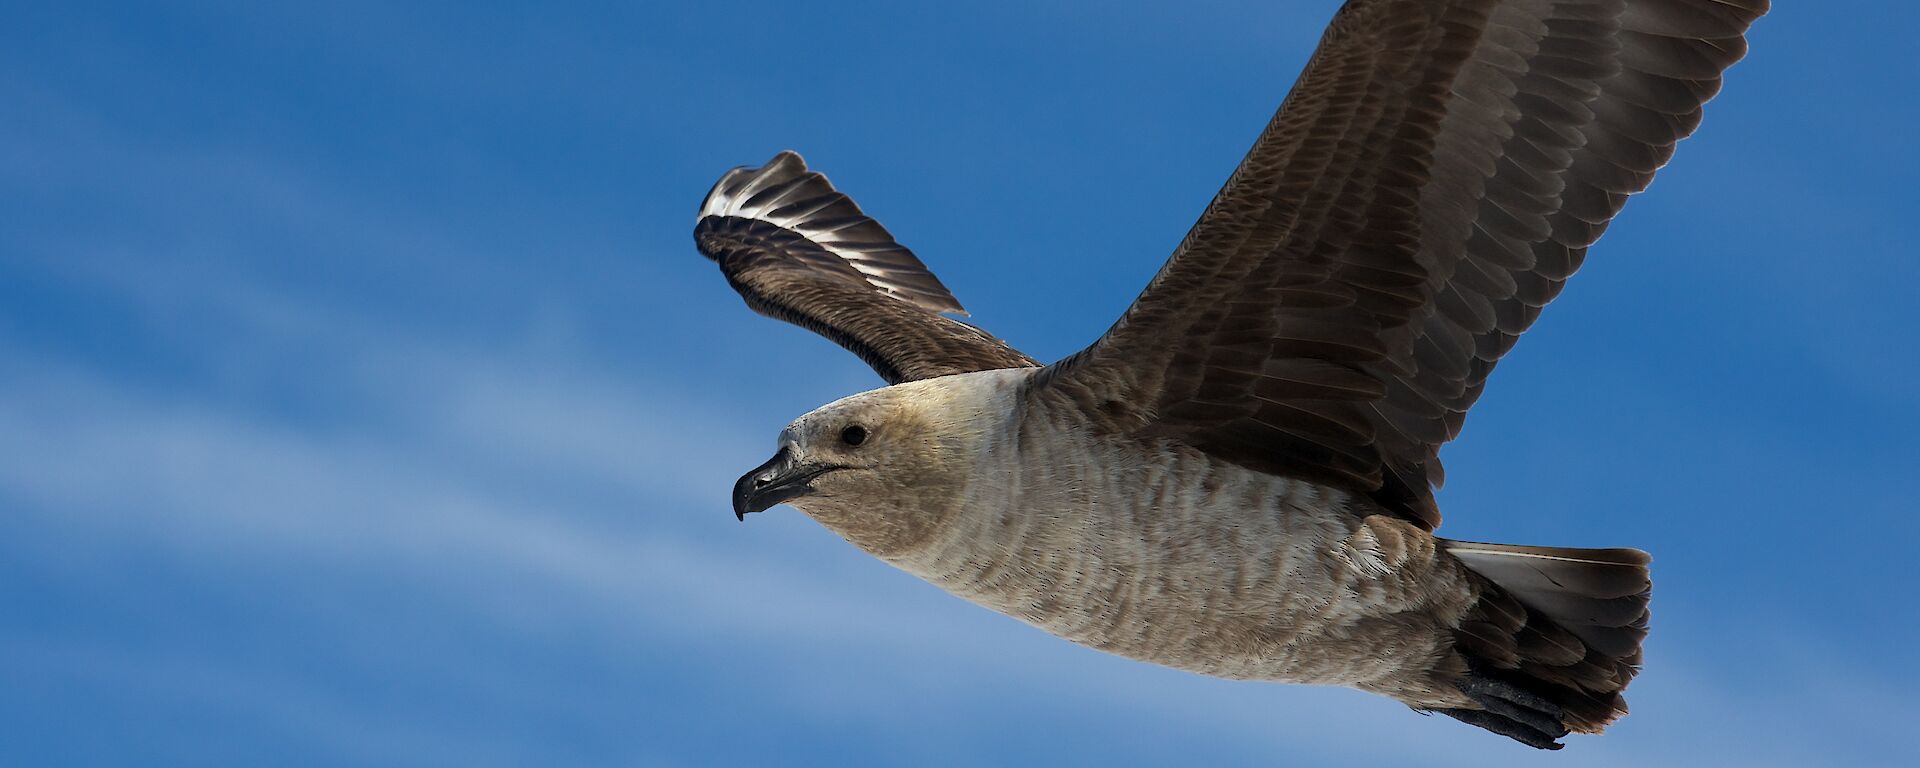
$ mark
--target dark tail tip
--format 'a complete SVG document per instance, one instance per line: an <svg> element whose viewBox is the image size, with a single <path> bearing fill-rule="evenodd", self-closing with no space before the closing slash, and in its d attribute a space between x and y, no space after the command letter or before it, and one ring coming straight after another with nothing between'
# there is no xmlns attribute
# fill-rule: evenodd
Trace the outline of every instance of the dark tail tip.
<svg viewBox="0 0 1920 768"><path fill-rule="evenodd" d="M1475 673L1471 673L1458 684L1461 691L1481 705L1481 709L1450 708L1434 710L1461 721L1513 739L1529 746L1547 750L1556 750L1565 746L1557 740L1570 732L1565 724L1566 712L1560 705L1513 684Z"/></svg>

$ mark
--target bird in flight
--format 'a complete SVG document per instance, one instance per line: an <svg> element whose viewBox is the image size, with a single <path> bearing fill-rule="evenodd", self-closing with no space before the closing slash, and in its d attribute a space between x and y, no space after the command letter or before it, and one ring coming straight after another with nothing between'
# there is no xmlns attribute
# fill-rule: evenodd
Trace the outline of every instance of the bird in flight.
<svg viewBox="0 0 1920 768"><path fill-rule="evenodd" d="M1768 0L1350 0L1338 12L1279 111L1158 274L1104 335L1077 354L1046 366L953 315L963 307L920 260L793 152L724 174L700 207L694 240L754 311L811 329L860 356L890 384L807 412L780 432L774 457L741 477L732 494L737 516L788 503L872 555L969 600L1075 642L1131 658L1224 678L1350 686L1550 750L1569 732L1598 733L1628 711L1622 693L1639 669L1648 626L1649 556L1635 549L1582 549L1478 543L1435 537L1441 446L1456 436L1494 366L1553 299L1630 195L1643 190L1700 118Z"/></svg>

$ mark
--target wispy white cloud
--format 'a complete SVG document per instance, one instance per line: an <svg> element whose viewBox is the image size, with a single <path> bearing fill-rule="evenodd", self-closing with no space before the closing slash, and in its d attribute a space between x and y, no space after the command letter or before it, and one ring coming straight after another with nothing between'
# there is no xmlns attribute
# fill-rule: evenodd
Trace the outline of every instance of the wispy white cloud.
<svg viewBox="0 0 1920 768"><path fill-rule="evenodd" d="M404 400L406 417L377 423L309 424L250 413L234 404L144 389L73 363L14 354L0 394L0 492L47 513L32 526L83 526L93 535L179 549L213 570L224 561L291 561L305 568L382 572L428 585L513 632L539 625L557 612L605 632L604 652L653 643L773 650L795 661L754 691L806 711L905 725L891 693L953 696L929 706L965 710L1009 694L1058 697L1123 718L1157 717L1257 751L1285 754L1308 742L1343 745L1341 755L1465 763L1487 746L1481 733L1411 717L1391 704L1345 692L1292 690L1208 681L1101 657L967 607L867 560L794 515L773 515L742 528L726 517L723 492L735 468L716 466L716 456L752 455L758 430L695 398L514 348L466 358L445 343L360 333L351 320L232 290L231 314L269 307L274 317L255 324L287 339L354 350L359 364L333 370L339 391ZM1793 744L1682 749L1696 734L1648 723L1650 739L1584 740L1569 764L1668 763L1738 754L1753 764L1789 764L1810 752ZM1638 709L1671 713L1673 724L1702 722L1684 711L1739 712L1741 705L1703 683L1675 685L1684 673L1665 672L1639 688ZM331 715L285 702L280 715L322 729ZM215 684L212 694L243 700L269 693ZM187 684L199 662L183 662L177 675L153 685ZM1409 740L1369 738L1384 722Z"/></svg>

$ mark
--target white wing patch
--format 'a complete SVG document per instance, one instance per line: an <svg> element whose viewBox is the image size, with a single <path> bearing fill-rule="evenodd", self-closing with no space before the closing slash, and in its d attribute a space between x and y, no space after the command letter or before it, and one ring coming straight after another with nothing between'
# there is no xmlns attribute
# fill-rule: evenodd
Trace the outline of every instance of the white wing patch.
<svg viewBox="0 0 1920 768"><path fill-rule="evenodd" d="M880 293L935 311L967 314L947 290L909 250L897 243L883 227L863 213L851 199L834 189L823 175L808 170L799 155L785 151L761 168L738 168L723 176L701 205L699 217L733 217L761 221L793 232L850 268Z"/></svg>

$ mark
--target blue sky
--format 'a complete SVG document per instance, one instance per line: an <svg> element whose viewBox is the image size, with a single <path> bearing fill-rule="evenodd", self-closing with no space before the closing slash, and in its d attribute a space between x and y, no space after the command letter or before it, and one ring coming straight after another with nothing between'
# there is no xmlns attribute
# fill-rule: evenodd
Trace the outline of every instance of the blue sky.
<svg viewBox="0 0 1920 768"><path fill-rule="evenodd" d="M1158 267L1279 102L1335 4L806 3L739 3L639 4L7 4L0 30L0 682L0 762L10 765L613 765L1374 764L1477 765L1532 756L1499 738L1351 691L1215 681L1097 654L955 599L866 557L790 509L734 523L726 492L794 415L879 382L855 359L807 333L751 315L689 243L695 205L719 172L797 149L932 265L985 326L1044 360L1072 353L1104 329ZM1642 547L1656 554L1654 630L1629 719L1550 758L1557 765L1888 764L1909 756L1920 636L1910 545L1919 410L1911 328L1920 268L1912 250L1916 64L1902 36L1920 17L1911 3L1867 2L1841 12L1790 2L1763 21L1698 137L1627 212L1501 371L1447 458L1447 535L1512 543Z"/></svg>

